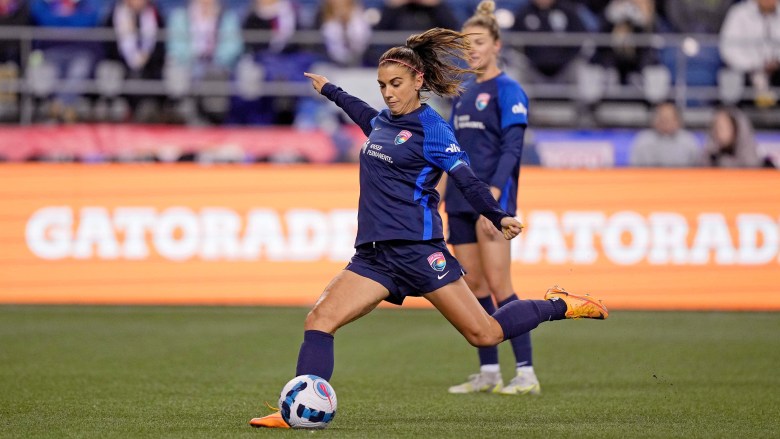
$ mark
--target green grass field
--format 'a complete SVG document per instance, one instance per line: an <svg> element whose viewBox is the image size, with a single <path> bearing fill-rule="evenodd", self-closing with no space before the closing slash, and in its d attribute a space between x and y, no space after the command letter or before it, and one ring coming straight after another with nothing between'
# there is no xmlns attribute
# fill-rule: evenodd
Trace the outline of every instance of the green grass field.
<svg viewBox="0 0 780 439"><path fill-rule="evenodd" d="M379 310L340 331L336 339L336 368L332 383L339 397L339 413L329 429L319 432L254 430L246 424L251 417L267 413L262 401L275 403L282 385L293 376L306 310L293 308L125 307L30 307L0 306L0 437L226 437L334 437L381 438L572 437L617 438L640 437L763 438L780 436L780 313L614 312L610 320L549 322L534 331L535 366L543 387L541 397L513 397L493 395L448 395L446 389L477 369L476 353L444 319L433 310ZM513 370L511 350L507 344L500 349L505 380Z"/></svg>

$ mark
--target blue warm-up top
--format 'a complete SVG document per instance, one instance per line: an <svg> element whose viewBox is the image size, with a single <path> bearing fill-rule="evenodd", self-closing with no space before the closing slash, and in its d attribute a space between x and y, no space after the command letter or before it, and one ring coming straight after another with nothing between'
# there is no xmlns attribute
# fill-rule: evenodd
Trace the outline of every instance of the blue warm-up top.
<svg viewBox="0 0 780 439"><path fill-rule="evenodd" d="M457 139L471 159L471 166L476 176L491 186L501 189L500 205L507 213L514 215L516 210L518 180L525 128L528 123L528 99L523 89L518 83L503 72L496 77L478 84L475 79L471 79L464 84L464 93L454 101L451 120ZM448 183L445 195L446 209L447 213L471 213L475 211L455 185Z"/></svg>
<svg viewBox="0 0 780 439"><path fill-rule="evenodd" d="M443 172L447 173L476 211L489 218L500 231L500 219L509 216L492 197L487 186L476 177L468 164L468 157L460 148L450 126L442 117L426 104L408 114L394 116L386 109L380 112L334 85L327 82L320 93L337 104L362 130L368 139L363 146L360 158L360 193L358 213L358 228L355 246L371 242L394 240L420 241L443 238L442 221L437 209L440 196L435 188Z"/></svg>

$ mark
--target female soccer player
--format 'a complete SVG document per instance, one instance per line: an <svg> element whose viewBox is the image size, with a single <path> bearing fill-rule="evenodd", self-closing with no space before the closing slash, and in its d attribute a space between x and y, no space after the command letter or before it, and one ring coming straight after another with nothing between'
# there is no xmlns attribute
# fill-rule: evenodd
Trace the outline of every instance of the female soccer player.
<svg viewBox="0 0 780 439"><path fill-rule="evenodd" d="M469 37L471 45L469 67L477 72L474 78L464 84L465 91L454 101L451 121L459 144L468 155L475 174L480 180L489 185L491 193L509 215L515 215L520 162L525 128L528 122L528 99L521 86L502 71L498 65L501 42L498 24L494 15L495 5L493 1L481 1L475 14L465 22L462 32ZM511 277L510 242L500 236L487 218L475 210L452 181L448 180L444 197L449 227L448 243L453 246L454 253L466 272L465 281L487 313L492 314L496 311L493 296L500 308L518 299L514 291ZM480 372L470 376L468 382L448 388L450 393L490 392L506 394L540 394L540 386L532 365L531 333L524 333L510 340L516 359L516 375L507 386L503 387L496 346L478 348Z"/></svg>
<svg viewBox="0 0 780 439"><path fill-rule="evenodd" d="M443 172L447 173L476 211L488 218L505 239L512 239L522 231L522 224L499 207L487 186L474 175L449 126L432 108L422 102L421 91L430 91L442 96L451 96L459 92L459 75L467 71L456 67L451 55L465 60L470 45L465 35L454 31L437 28L408 38L405 45L390 49L381 56L377 73L380 90L388 109L379 112L331 83L323 76L306 73L315 89L343 109L368 137L360 157L360 190L356 252L345 269L332 280L308 315L304 324L304 339L299 352L296 375L311 374L330 380L334 365L334 334L338 329L370 312L383 300L400 305L406 296L424 296L473 346L491 346L529 331L545 321L569 318L607 318L607 309L593 298L571 295L559 288L551 288L542 300L514 301L491 316L484 311L463 279L461 266L449 252L443 239L442 222L437 210L439 195L435 188ZM289 428L278 412L249 422L254 427Z"/></svg>

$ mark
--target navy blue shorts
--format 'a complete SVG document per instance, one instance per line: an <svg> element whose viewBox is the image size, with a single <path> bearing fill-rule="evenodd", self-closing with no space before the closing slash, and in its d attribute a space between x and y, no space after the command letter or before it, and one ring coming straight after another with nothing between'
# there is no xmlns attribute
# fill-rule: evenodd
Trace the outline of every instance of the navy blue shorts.
<svg viewBox="0 0 780 439"><path fill-rule="evenodd" d="M480 216L478 213L457 213L453 214L448 214L448 237L447 242L452 245L468 244L477 242L476 224Z"/></svg>
<svg viewBox="0 0 780 439"><path fill-rule="evenodd" d="M463 274L460 264L450 253L443 239L425 241L385 241L364 244L357 247L355 253L346 269L364 277L374 280L389 290L390 294L385 300L394 304L401 305L407 296L420 296L438 289L460 278Z"/></svg>

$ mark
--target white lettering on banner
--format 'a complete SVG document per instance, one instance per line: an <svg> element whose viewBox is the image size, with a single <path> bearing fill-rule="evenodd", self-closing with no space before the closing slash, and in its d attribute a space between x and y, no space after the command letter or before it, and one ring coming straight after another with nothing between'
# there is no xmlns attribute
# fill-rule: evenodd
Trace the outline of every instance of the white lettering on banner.
<svg viewBox="0 0 780 439"><path fill-rule="evenodd" d="M262 259L263 255L261 251L265 247L265 259L276 261L285 260L285 245L281 223L278 213L271 209L252 209L247 216L247 223L244 238L241 245L242 258L246 260L255 260Z"/></svg>
<svg viewBox="0 0 780 439"><path fill-rule="evenodd" d="M150 207L118 207L113 210L98 206L89 206L77 210L67 206L49 206L35 211L26 224L25 236L28 248L37 257L48 260L66 259L141 260L157 255L169 260L303 261L326 260L341 262L351 258L357 226L356 209L293 209L283 212L268 208L254 208L243 214L227 207L206 207L196 210L177 205L163 210ZM677 212L653 212L646 214L630 211L620 211L608 215L601 211L569 211L535 210L527 213L525 231L512 242L513 259L526 264L594 264L601 258L617 265L630 265L644 262L655 265L757 265L780 262L780 225L776 219L764 213L742 213L731 219L720 213L704 212L691 220Z"/></svg>
<svg viewBox="0 0 780 439"><path fill-rule="evenodd" d="M239 259L241 254L241 250L238 237L241 227L241 218L235 211L225 208L214 208L204 208L201 212L201 222L203 229L203 241L200 247L200 255L203 259L210 260L227 259L232 260Z"/></svg>
<svg viewBox="0 0 780 439"><path fill-rule="evenodd" d="M601 212L565 212L562 218L563 227L565 233L573 234L573 246L570 256L570 261L579 264L588 264L593 263L597 260L598 254L594 246L595 238L598 231L603 228L606 221L605 215Z"/></svg>
<svg viewBox="0 0 780 439"><path fill-rule="evenodd" d="M126 259L135 260L141 260L149 257L149 249L147 243L146 232L154 226L156 218L156 214L154 208L137 207L118 207L114 213L114 223L118 231L124 232L124 244L122 250L122 257Z"/></svg>
<svg viewBox="0 0 780 439"><path fill-rule="evenodd" d="M201 237L201 225L197 216L191 209L183 207L173 207L164 211L158 218L154 228L153 241L156 249L163 257L177 261L183 261L191 258L196 254Z"/></svg>
<svg viewBox="0 0 780 439"><path fill-rule="evenodd" d="M522 261L528 263L537 263L542 261L542 250L546 249L546 261L553 264L561 264L567 262L567 249L563 234L555 211L533 211L529 214L528 221L528 226L520 236L521 240L515 240L522 243L520 252ZM533 223L533 227L529 226Z"/></svg>
<svg viewBox="0 0 780 439"><path fill-rule="evenodd" d="M101 259L115 259L119 257L119 246L116 240L113 226L107 209L98 207L86 207L81 210L81 216L72 252L72 256L77 259L89 259L93 257L93 250L97 247L97 256Z"/></svg>
<svg viewBox="0 0 780 439"><path fill-rule="evenodd" d="M648 227L643 217L637 213L633 212L619 212L610 217L607 225L602 234L602 242L607 258L617 264L624 265L629 265L636 264L644 258L650 243ZM626 244L623 244L623 234L627 234L630 238Z"/></svg>
<svg viewBox="0 0 780 439"><path fill-rule="evenodd" d="M709 262L711 252L715 251L715 263L722 265L729 265L734 263L736 258L736 253L733 247L731 238L726 220L721 214L713 213L699 214L698 221L698 226L690 256L689 263L694 264L705 264Z"/></svg>
<svg viewBox="0 0 780 439"><path fill-rule="evenodd" d="M28 247L37 257L50 260L69 258L84 259L92 258L110 260L116 259L141 260L149 257L152 251L169 260L184 261L195 258L207 260L242 260L301 261L327 259L341 262L349 259L354 253L353 247L357 226L357 213L355 209L337 209L327 212L311 209L291 209L283 217L274 209L252 209L243 217L231 208L209 207L197 211L184 207L172 207L162 211L147 207L117 207L112 216L107 208L99 207L84 207L76 213L71 207L43 207L32 215L26 225L26 239Z"/></svg>
<svg viewBox="0 0 780 439"><path fill-rule="evenodd" d="M43 259L62 259L70 256L72 251L72 235L73 213L71 208L66 206L40 208L26 224L25 237L28 246L32 253Z"/></svg>
<svg viewBox="0 0 780 439"><path fill-rule="evenodd" d="M287 255L288 259L304 261L321 259L326 252L328 243L328 223L327 219L323 213L319 211L308 209L292 210L286 214L286 220L288 227L288 250Z"/></svg>
<svg viewBox="0 0 780 439"><path fill-rule="evenodd" d="M740 243L739 244L739 263L746 265L752 265L765 264L771 262L780 251L780 230L776 225L770 216L759 214L741 214L737 216L737 225L739 232ZM759 247L759 235L763 240L763 245Z"/></svg>
<svg viewBox="0 0 780 439"><path fill-rule="evenodd" d="M330 260L335 262L348 261L354 253L354 244L357 231L357 211L353 209L335 209L331 211L329 221L330 225L329 230L330 244L328 250L328 256Z"/></svg>
<svg viewBox="0 0 780 439"><path fill-rule="evenodd" d="M686 241L689 229L686 218L682 215L676 213L660 212L650 213L649 222L651 230L651 240L653 244L648 254L648 262L657 265L667 264L671 263L677 265L685 264L688 258L688 252Z"/></svg>
<svg viewBox="0 0 780 439"><path fill-rule="evenodd" d="M512 242L513 260L528 264L544 263L555 264L594 264L600 256L617 265L628 265L645 262L655 265L701 265L711 263L722 265L753 265L770 263L774 260L780 263L780 225L771 216L764 214L740 214L736 216L736 226L734 231L730 230L728 220L722 213L701 213L691 225L685 216L674 212L653 212L646 216L632 211L617 212L609 216L600 211L566 211L559 217L555 211L530 211L524 221L527 226L522 234Z"/></svg>

